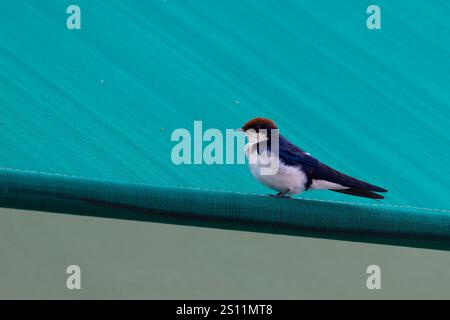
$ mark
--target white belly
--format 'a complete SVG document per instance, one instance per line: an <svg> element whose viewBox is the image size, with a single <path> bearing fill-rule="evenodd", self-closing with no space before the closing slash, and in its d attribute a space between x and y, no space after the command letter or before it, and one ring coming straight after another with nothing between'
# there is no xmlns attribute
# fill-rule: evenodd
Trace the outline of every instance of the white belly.
<svg viewBox="0 0 450 320"><path fill-rule="evenodd" d="M246 152L249 162L249 167L252 174L255 178L263 184L276 191L291 195L300 193L304 191L307 178L305 174L300 170L298 168L287 166L279 162L278 158L276 157L278 171L274 174L264 174L263 167L267 167L268 159L266 152L262 152L258 155L255 148L250 147L252 146L246 146Z"/></svg>

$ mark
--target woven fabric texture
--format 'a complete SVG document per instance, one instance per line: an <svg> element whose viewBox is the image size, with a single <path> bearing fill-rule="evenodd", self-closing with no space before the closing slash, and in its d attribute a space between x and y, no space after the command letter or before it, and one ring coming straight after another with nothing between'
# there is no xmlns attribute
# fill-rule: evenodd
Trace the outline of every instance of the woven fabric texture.
<svg viewBox="0 0 450 320"><path fill-rule="evenodd" d="M168 188L154 187L143 184L124 184L105 181L53 175L42 173L25 173L12 170L0 171L0 203L5 207L58 212L82 215L180 224L305 236L427 248L435 249L450 250L450 212L436 212L418 208L409 208L325 202L324 201L275 199L270 197L229 192L215 192L190 188Z"/></svg>
<svg viewBox="0 0 450 320"><path fill-rule="evenodd" d="M4 2L1 7L0 33L0 172L2 192L0 206L121 217L148 217L155 220L220 226L365 241L447 249L450 202L450 92L449 27L450 5L445 1L376 1L382 11L382 27L379 31L366 29L367 4L357 0L343 1L204 1L79 0L82 22L80 31L66 29L67 5L58 0L19 0ZM284 201L251 195L271 192L253 179L246 165L175 165L171 159L171 133L180 127L193 131L194 120L202 121L204 130L236 128L257 115L271 118L279 125L281 134L327 164L341 171L389 190L382 203L325 191L309 191L300 197L318 199Z"/></svg>

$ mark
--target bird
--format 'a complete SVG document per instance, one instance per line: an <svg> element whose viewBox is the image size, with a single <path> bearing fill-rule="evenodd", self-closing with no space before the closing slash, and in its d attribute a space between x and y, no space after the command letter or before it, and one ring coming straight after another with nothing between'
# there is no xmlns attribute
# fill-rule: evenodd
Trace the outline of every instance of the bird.
<svg viewBox="0 0 450 320"><path fill-rule="evenodd" d="M385 199L380 193L388 192L388 190L352 177L334 169L323 163L292 143L280 134L278 128L271 119L258 117L250 120L237 130L244 132L248 142L244 149L252 175L260 182L279 193L269 195L276 198L288 198L308 190L328 190L348 195L373 199ZM269 174L262 172L263 167L268 165L271 160L271 165L276 164L277 170Z"/></svg>

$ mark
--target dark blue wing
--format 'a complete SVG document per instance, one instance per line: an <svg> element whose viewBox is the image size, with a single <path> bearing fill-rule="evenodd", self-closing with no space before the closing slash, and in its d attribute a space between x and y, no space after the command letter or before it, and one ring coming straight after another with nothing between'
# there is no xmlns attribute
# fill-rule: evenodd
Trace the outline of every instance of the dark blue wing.
<svg viewBox="0 0 450 320"><path fill-rule="evenodd" d="M320 166L320 162L318 160L311 156L303 150L289 142L289 141L280 135L279 136L279 158L286 164L292 166L296 166L300 165L307 171L312 168Z"/></svg>
<svg viewBox="0 0 450 320"><path fill-rule="evenodd" d="M313 169L309 175L311 179L323 180L339 184L346 187L357 190L371 191L382 192L387 192L387 190L383 188L376 186L360 180L347 175L332 168L323 164L319 164L321 165Z"/></svg>
<svg viewBox="0 0 450 320"><path fill-rule="evenodd" d="M386 189L376 186L354 178L338 171L322 163L318 160L308 154L303 150L289 142L289 141L280 135L279 140L279 156L280 160L287 165L294 166L301 166L310 181L315 180L323 180L339 184L346 187L359 190L386 192Z"/></svg>

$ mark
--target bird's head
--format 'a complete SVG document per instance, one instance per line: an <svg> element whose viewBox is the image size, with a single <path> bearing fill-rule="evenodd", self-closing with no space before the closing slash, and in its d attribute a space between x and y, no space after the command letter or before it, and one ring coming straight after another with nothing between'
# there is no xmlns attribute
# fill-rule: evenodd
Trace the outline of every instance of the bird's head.
<svg viewBox="0 0 450 320"><path fill-rule="evenodd" d="M244 132L250 142L254 140L260 142L262 140L270 140L271 135L273 130L277 130L278 128L272 120L265 118L255 118L244 124L244 126L240 130Z"/></svg>

